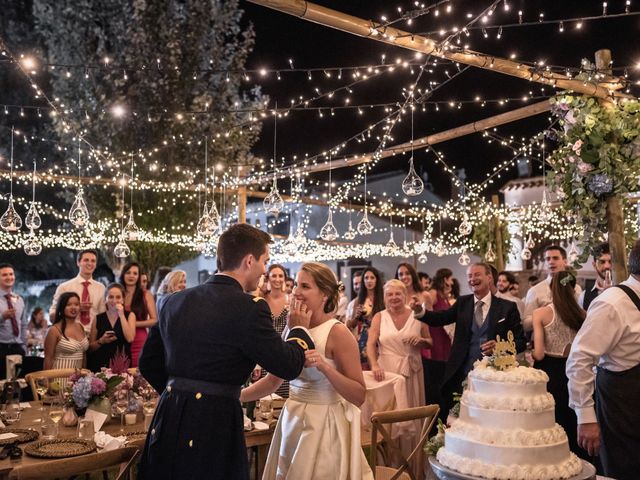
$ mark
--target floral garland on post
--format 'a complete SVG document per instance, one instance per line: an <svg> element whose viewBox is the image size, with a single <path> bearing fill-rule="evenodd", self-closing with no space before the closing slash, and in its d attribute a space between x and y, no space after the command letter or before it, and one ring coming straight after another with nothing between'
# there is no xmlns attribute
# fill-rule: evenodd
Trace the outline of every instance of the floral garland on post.
<svg viewBox="0 0 640 480"><path fill-rule="evenodd" d="M604 105L595 98L576 95L560 95L551 99L553 114L558 117L563 130L553 130L546 132L549 138L558 142L558 147L547 159L552 168L547 175L550 187L556 191L565 211L573 213L582 233L577 242L583 249L576 262L584 263L588 258L592 248L608 229L606 209L607 197L616 196L624 202L624 194L638 190L640 170L640 102L635 99Z"/></svg>

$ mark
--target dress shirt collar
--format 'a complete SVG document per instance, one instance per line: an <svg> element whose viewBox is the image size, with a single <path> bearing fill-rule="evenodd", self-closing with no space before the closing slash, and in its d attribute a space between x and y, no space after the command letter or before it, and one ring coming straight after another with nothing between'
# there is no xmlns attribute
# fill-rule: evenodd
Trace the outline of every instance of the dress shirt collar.
<svg viewBox="0 0 640 480"><path fill-rule="evenodd" d="M82 284L83 282L88 281L90 282L90 284L97 282L92 278L87 279L83 278L79 273L75 278L75 280Z"/></svg>
<svg viewBox="0 0 640 480"><path fill-rule="evenodd" d="M491 303L491 293L489 290L489 293L485 296L483 298L479 299L474 295L474 306L478 301L482 301L484 305L485 306L489 306Z"/></svg>
<svg viewBox="0 0 640 480"><path fill-rule="evenodd" d="M12 298L16 297L16 295L13 291L9 290L0 289L0 295L3 297L8 294L12 296Z"/></svg>

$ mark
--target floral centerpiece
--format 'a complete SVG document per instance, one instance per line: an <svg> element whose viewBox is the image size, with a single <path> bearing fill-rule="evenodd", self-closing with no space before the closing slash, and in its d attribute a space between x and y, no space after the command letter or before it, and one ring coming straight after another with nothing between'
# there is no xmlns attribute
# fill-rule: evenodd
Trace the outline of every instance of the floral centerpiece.
<svg viewBox="0 0 640 480"><path fill-rule="evenodd" d="M582 231L582 237L576 240L584 249L577 261L583 263L590 255L590 246L595 245L594 239L601 239L608 230L607 217L607 198L615 196L619 198L638 189L640 170L640 102L635 99L625 99L604 103L593 97L563 94L551 99L552 110L562 128L548 131L548 136L559 144L547 160L553 169L547 175L550 185L557 193L565 210L573 213Z"/></svg>

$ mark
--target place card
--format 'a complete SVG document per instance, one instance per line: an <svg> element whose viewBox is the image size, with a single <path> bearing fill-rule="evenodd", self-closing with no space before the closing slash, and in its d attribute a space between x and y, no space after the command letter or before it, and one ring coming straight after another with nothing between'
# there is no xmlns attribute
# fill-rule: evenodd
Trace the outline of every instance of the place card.
<svg viewBox="0 0 640 480"><path fill-rule="evenodd" d="M84 418L88 420L93 420L94 424L94 428L95 432L99 432L107 417L106 413L99 412L91 409L87 409Z"/></svg>

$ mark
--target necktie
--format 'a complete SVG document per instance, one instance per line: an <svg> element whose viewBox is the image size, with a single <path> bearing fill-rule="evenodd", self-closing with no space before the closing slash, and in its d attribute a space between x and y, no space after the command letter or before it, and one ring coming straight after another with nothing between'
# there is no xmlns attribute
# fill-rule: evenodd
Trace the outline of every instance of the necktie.
<svg viewBox="0 0 640 480"><path fill-rule="evenodd" d="M90 302L90 297L88 287L90 284L89 280L82 282L83 288L81 299L82 302ZM88 325L90 322L90 311L80 311L80 318L82 325Z"/></svg>
<svg viewBox="0 0 640 480"><path fill-rule="evenodd" d="M16 338L19 334L19 329L16 316L15 317L15 313L10 319L11 321L13 333ZM11 294L5 294L8 309L13 309L14 307L12 302L12 298Z"/></svg>
<svg viewBox="0 0 640 480"><path fill-rule="evenodd" d="M484 319L482 308L483 306L483 301L480 300L476 302L474 310L474 319L476 323L479 327L482 326Z"/></svg>

